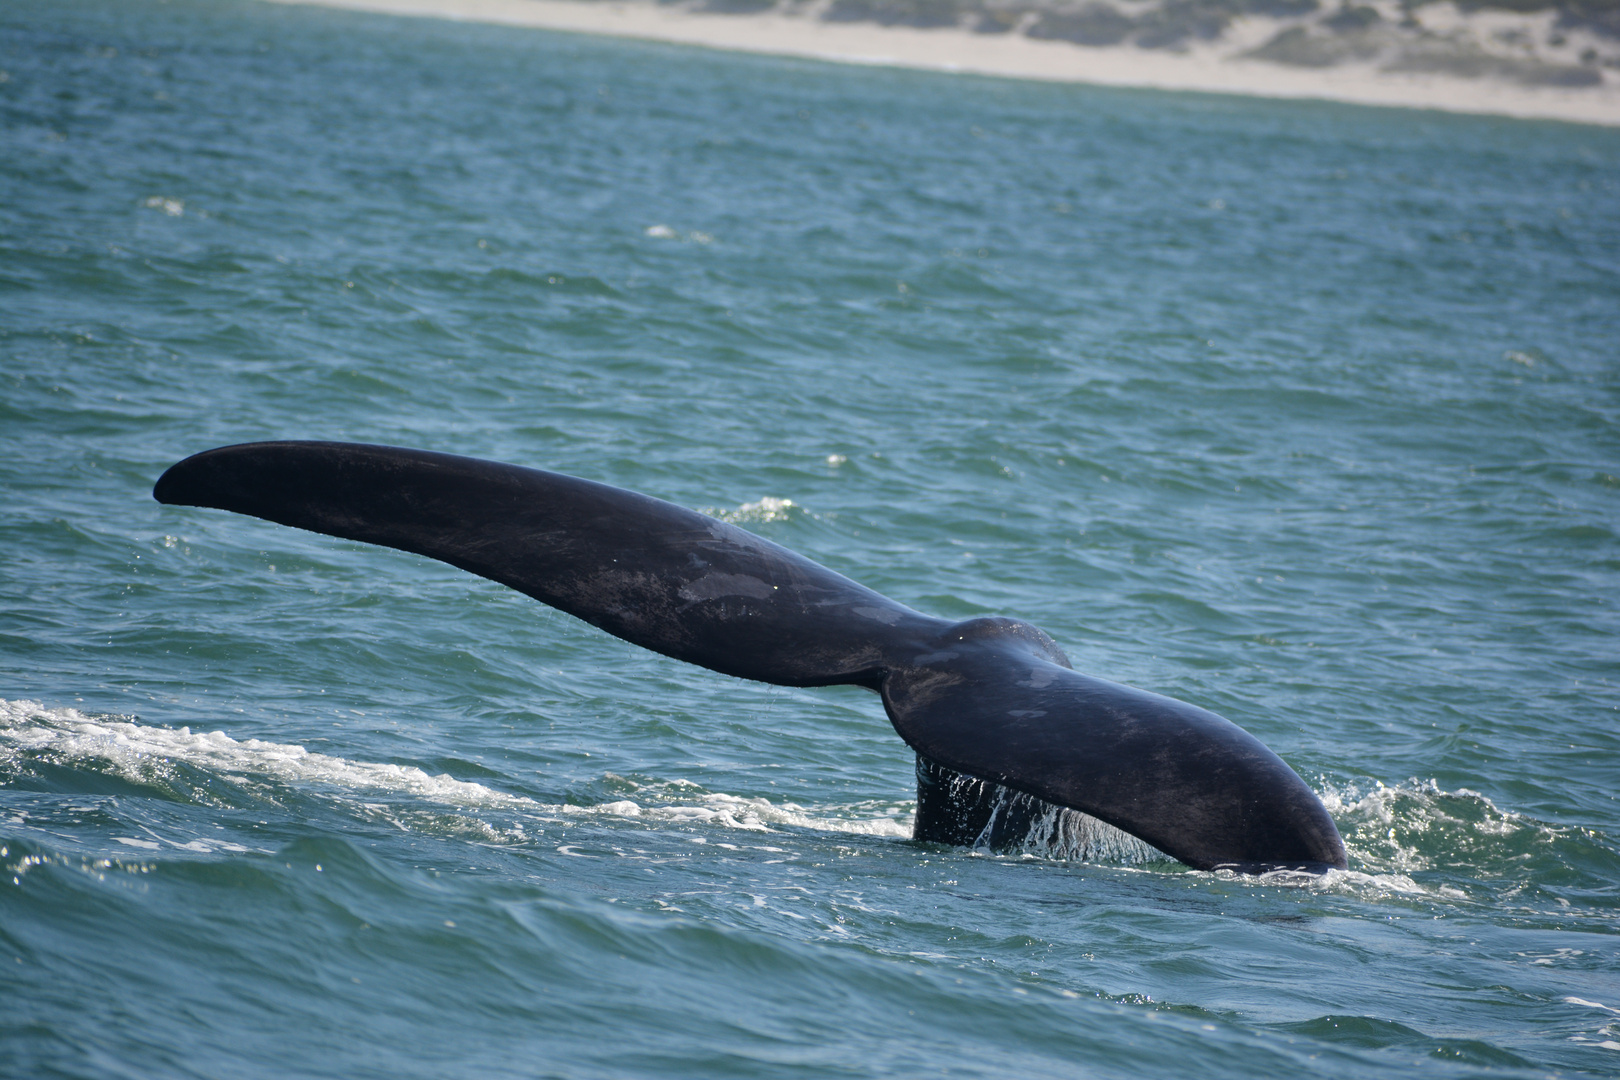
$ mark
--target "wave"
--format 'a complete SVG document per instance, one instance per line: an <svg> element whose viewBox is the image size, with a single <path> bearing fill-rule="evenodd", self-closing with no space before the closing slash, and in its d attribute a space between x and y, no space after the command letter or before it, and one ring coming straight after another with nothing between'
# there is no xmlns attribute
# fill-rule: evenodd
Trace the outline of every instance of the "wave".
<svg viewBox="0 0 1620 1080"><path fill-rule="evenodd" d="M418 768L384 763L360 762L308 751L301 746L254 739L236 740L220 731L193 733L189 727L172 728L142 725L132 716L87 714L68 707L48 708L37 702L0 700L0 765L17 769L28 756L40 756L61 764L91 764L135 784L170 786L182 764L198 768L230 781L273 780L289 785L324 784L356 791L396 793L459 807L491 807L504 809L539 806L536 801L444 775L432 776Z"/></svg>
<svg viewBox="0 0 1620 1080"><path fill-rule="evenodd" d="M818 806L706 790L686 779L639 781L604 773L607 796L589 804L548 802L408 765L358 760L310 751L300 745L143 724L135 716L91 713L29 701L0 699L0 779L29 774L38 763L111 775L189 803L234 805L232 790L251 800L282 801L277 785L317 800L335 793L344 813L408 830L458 835L489 843L531 843L537 826L600 819L756 833L796 830L902 840L912 837L913 800L873 800ZM1577 870L1589 874L1620 862L1620 852L1592 830L1556 826L1499 808L1486 796L1467 789L1445 790L1434 780L1410 780L1392 787L1376 781L1366 788L1326 785L1320 794L1345 837L1353 869L1320 876L1281 872L1248 879L1263 885L1291 885L1469 901L1486 880L1492 892L1527 888L1532 881ZM1066 811L1049 823L1049 843L1027 843L999 853L982 844L973 853L1164 868L1155 851L1110 828ZM127 847L203 848L151 834L151 838L111 838Z"/></svg>
<svg viewBox="0 0 1620 1080"><path fill-rule="evenodd" d="M1518 854L1521 848L1552 842L1563 835L1563 830L1497 807L1487 796L1468 789L1445 790L1434 780L1413 779L1392 787L1376 780L1365 793L1353 787L1327 789L1321 794L1357 861L1384 872L1407 874L1435 869L1482 856L1488 858Z"/></svg>
<svg viewBox="0 0 1620 1080"><path fill-rule="evenodd" d="M349 802L355 813L408 827L408 820L393 807L365 800L387 795L459 810L494 810L519 823L511 829L474 828L492 840L528 838L520 823L603 817L764 832L786 827L855 835L910 838L910 819L902 805L865 803L814 808L786 802L705 791L685 780L642 784L609 774L603 779L636 795L588 805L549 803L411 766L354 760L310 751L301 746L256 739L237 740L221 731L202 732L142 724L134 716L85 713L71 707L48 707L33 701L0 699L0 772L25 773L32 759L113 774L133 784L156 787L199 802L198 785L181 775L189 768L249 789L271 782L299 789L332 788L360 797Z"/></svg>
<svg viewBox="0 0 1620 1080"><path fill-rule="evenodd" d="M911 836L911 817L899 807L891 814L860 817L838 815L874 812L878 807L870 802L841 807L809 808L788 802L778 804L764 798L700 792L681 796L670 790L696 786L680 780L669 784L640 785L641 802L631 799L616 800L587 807L566 806L554 808L569 815L598 814L676 823L701 823L754 832L769 832L781 826L837 833L907 839ZM607 779L627 782L610 774Z"/></svg>

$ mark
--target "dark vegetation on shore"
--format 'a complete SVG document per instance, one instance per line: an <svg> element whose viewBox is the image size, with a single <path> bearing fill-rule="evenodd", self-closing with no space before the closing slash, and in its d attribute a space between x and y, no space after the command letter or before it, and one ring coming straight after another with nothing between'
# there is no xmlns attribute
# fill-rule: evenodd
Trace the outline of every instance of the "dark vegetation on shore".
<svg viewBox="0 0 1620 1080"><path fill-rule="evenodd" d="M775 10L813 14L824 20L923 29L957 27L988 35L1021 34L1030 38L1100 47L1130 45L1146 49L1177 50L1202 42L1219 42L1239 17L1262 16L1281 22L1269 41L1240 55L1290 66L1326 67L1345 62L1372 62L1386 70L1507 79L1531 85L1574 87L1601 85L1605 68L1620 68L1620 0L1458 0L1463 13L1491 11L1551 15L1551 30L1543 36L1520 30L1503 31L1484 43L1426 28L1422 14L1435 0L1402 0L1393 16L1355 0L1102 0L835 0L822 4L800 0L696 0L696 11L744 14ZM1603 46L1574 51L1568 36L1589 33Z"/></svg>

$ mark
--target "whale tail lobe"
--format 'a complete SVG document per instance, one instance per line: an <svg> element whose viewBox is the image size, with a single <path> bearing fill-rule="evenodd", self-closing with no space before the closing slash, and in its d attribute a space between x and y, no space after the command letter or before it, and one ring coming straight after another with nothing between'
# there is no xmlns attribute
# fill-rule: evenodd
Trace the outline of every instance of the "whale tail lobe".
<svg viewBox="0 0 1620 1080"><path fill-rule="evenodd" d="M536 469L420 450L346 443L270 442L226 447L194 455L168 469L153 488L159 502L224 509L304 529L426 555L503 584L637 645L728 674L782 685L877 684L884 642L898 625L934 621L774 543L706 515L624 489Z"/></svg>

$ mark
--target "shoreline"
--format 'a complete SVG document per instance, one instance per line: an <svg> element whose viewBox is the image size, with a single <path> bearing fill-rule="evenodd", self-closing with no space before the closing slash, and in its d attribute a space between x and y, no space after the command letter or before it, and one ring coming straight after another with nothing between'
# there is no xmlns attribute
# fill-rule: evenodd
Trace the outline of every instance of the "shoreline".
<svg viewBox="0 0 1620 1080"><path fill-rule="evenodd" d="M640 0L266 0L273 3L334 8L369 13L487 23L827 61L1056 82L1306 100L1620 126L1620 78L1578 88L1524 85L1493 78L1382 70L1371 62L1349 62L1325 67L1293 67L1245 57L1204 44L1176 52L1125 45L1098 47L1011 35L988 35L957 27L919 29L817 19L773 10L751 14L712 13Z"/></svg>

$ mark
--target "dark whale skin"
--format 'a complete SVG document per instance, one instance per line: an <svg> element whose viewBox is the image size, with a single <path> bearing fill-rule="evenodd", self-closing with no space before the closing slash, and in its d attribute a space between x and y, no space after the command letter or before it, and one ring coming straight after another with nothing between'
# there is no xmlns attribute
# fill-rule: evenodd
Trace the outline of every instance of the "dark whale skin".
<svg viewBox="0 0 1620 1080"><path fill-rule="evenodd" d="M635 492L552 472L440 453L353 443L267 442L225 447L194 455L168 469L153 488L158 502L229 510L308 530L422 554L497 581L637 645L729 675L788 686L860 685L878 692L894 728L925 762L1098 818L1196 869L1324 871L1348 866L1345 847L1324 805L1290 767L1244 729L1198 706L1076 672L1051 638L1028 623L996 616L953 623L917 612L770 541L708 516ZM937 790L925 801L920 784L917 838L960 844L979 811L941 805Z"/></svg>

